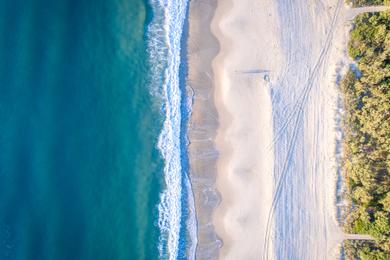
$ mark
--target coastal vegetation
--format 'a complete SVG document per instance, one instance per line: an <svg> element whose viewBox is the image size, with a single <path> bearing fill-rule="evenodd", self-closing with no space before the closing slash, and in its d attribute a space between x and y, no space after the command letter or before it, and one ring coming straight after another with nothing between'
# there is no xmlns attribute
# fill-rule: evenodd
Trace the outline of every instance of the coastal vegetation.
<svg viewBox="0 0 390 260"><path fill-rule="evenodd" d="M390 259L390 177L389 173L390 165L390 36L390 11L385 12L362 14L355 18L354 27L350 35L349 54L355 61L357 66L350 69L342 81L341 86L344 97L345 110L344 127L345 131L344 148L344 162L343 166L348 189L348 196L352 204L352 210L345 222L345 230L350 233L370 235L374 240L370 241L350 241L345 243L345 248L348 256L353 258L368 259ZM382 1L360 1L365 3L380 2Z"/></svg>
<svg viewBox="0 0 390 260"><path fill-rule="evenodd" d="M374 6L372 5L384 5L384 4L388 5L390 2L389 0L348 0L347 2L351 3L353 7Z"/></svg>

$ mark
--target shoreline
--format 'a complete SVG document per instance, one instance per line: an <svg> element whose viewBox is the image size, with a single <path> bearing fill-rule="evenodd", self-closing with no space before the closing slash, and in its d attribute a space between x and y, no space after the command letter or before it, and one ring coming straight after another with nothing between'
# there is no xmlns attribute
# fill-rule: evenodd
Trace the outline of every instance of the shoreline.
<svg viewBox="0 0 390 260"><path fill-rule="evenodd" d="M211 61L217 54L219 50L219 46L217 41L210 31L210 24L213 17L217 2L217 0L205 0L201 1L191 1L189 4L189 34L187 47L188 71L187 93L192 93L193 99L192 110L188 126L188 134L189 143L188 148L190 168L190 179L195 200L195 204L197 223L197 240L196 258L201 259L217 259L222 242L217 235L211 222L212 216L214 210L220 202L220 197L215 187L216 177L216 163L218 155L214 145L214 140L218 125L218 121L216 109L213 100L213 91L214 87L213 72L211 66Z"/></svg>

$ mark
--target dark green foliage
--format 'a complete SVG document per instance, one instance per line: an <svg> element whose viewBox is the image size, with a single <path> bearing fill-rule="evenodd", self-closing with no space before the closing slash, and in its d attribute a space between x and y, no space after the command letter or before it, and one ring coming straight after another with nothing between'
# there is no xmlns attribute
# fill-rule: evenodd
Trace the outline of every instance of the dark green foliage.
<svg viewBox="0 0 390 260"><path fill-rule="evenodd" d="M376 242L363 244L357 251L357 255L362 259L390 259L390 177L389 173L390 165L390 40L390 11L376 14L362 14L355 19L355 26L351 33L351 38L349 44L349 55L355 59L361 76L357 77L354 72L349 71L341 83L346 110L345 119L345 155L344 166L350 197L355 206L354 210L346 223L346 230L355 233L368 234L375 238Z"/></svg>
<svg viewBox="0 0 390 260"><path fill-rule="evenodd" d="M371 6L374 5L384 5L385 0L347 0L348 3L352 3L352 6L355 7Z"/></svg>
<svg viewBox="0 0 390 260"><path fill-rule="evenodd" d="M390 254L379 249L378 248L375 243L374 243L367 241L344 241L343 246L345 250L345 258L348 259L354 259L359 258L363 260L389 260L390 258Z"/></svg>

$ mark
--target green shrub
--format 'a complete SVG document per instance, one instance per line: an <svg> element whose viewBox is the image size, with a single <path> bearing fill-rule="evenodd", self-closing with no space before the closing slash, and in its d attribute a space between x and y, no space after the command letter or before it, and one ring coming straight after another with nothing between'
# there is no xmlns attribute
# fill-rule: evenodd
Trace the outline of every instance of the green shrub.
<svg viewBox="0 0 390 260"><path fill-rule="evenodd" d="M345 229L355 233L368 234L375 238L376 243L355 244L355 255L362 259L390 259L390 177L389 173L390 165L390 37L390 12L371 14L361 14L355 20L355 26L352 31L348 48L350 56L355 59L359 76L350 70L346 75L341 84L346 112L344 120L345 135L344 144L345 149L344 170L346 177L349 195L355 206L354 210L347 223ZM377 1L363 1L373 3Z"/></svg>
<svg viewBox="0 0 390 260"><path fill-rule="evenodd" d="M355 7L371 6L374 5L382 5L387 4L388 0L347 0L348 3L352 3L352 6Z"/></svg>

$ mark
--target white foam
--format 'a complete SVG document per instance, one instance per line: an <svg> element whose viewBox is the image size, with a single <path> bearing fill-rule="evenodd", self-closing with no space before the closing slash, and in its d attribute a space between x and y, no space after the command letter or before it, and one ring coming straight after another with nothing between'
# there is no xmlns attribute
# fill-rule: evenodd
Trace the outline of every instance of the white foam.
<svg viewBox="0 0 390 260"><path fill-rule="evenodd" d="M161 194L160 203L158 207L159 215L158 225L161 231L159 244L160 258L176 259L178 255L181 220L182 214L181 210L182 184L181 145L180 141L181 135L181 118L182 114L181 107L181 92L179 82L180 50L182 31L185 19L187 6L187 0L150 0L154 13L153 20L149 27L148 37L149 39L149 52L151 64L152 81L151 88L152 94L161 96L165 115L165 120L158 141L158 147L164 160L164 177L166 188Z"/></svg>

